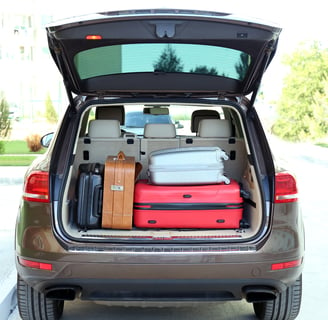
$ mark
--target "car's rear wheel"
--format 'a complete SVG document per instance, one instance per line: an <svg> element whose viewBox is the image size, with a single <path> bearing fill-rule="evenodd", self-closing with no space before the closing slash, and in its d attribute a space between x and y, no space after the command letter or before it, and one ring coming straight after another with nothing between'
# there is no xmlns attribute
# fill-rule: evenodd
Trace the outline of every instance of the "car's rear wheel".
<svg viewBox="0 0 328 320"><path fill-rule="evenodd" d="M292 320L296 318L300 310L302 294L302 276L300 276L294 284L289 287L285 291L280 293L275 300L265 302L255 303L253 305L256 316L261 320Z"/></svg>
<svg viewBox="0 0 328 320"><path fill-rule="evenodd" d="M23 280L18 276L17 279L17 295L18 307L20 315L23 320L55 320L59 319L62 315L64 306L64 300L51 300L46 298L45 295L35 290L30 286Z"/></svg>

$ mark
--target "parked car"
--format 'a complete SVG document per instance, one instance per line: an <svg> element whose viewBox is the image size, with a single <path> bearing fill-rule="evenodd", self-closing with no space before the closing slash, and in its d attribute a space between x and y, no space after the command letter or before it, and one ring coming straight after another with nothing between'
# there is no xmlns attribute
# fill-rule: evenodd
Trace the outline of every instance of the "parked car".
<svg viewBox="0 0 328 320"><path fill-rule="evenodd" d="M9 114L9 118L10 120L19 121L21 120L21 116L19 110L15 108L14 109L10 109Z"/></svg>
<svg viewBox="0 0 328 320"><path fill-rule="evenodd" d="M45 136L42 140L49 151L33 163L26 173L22 199L16 225L17 286L19 311L22 319L60 319L66 299L96 300L114 304L156 303L160 306L164 302L180 305L186 302L234 301L244 299L253 305L256 316L260 319L290 320L297 318L301 303L304 250L304 231L298 198L296 181L292 174L281 169L275 162L254 105L262 76L275 54L281 28L256 21L246 20L224 13L163 9L153 10L108 12L51 24L46 28L50 52L64 80L70 102L56 134ZM235 185L238 204L225 203L224 217L216 218L214 227L204 226L205 216L218 209L212 202L205 209L197 201L190 204L185 226L156 227L156 220L148 220L149 227L138 227L134 221L130 229L102 227L101 195L111 191L124 191L124 185L99 183L83 196L81 187L82 175L91 177L92 171L100 182L108 158L124 161L124 155L139 164L136 176L137 183L154 189L149 180L149 158L168 149L172 152L214 149L228 154L229 160L223 160L225 183L205 184L207 188ZM175 107L184 108L191 118L191 132L187 135L177 135L173 124L155 124L140 136L120 130L120 125L129 124L129 116L117 119L113 111L130 109L136 106L165 108L171 112ZM181 203L193 200L193 194L185 191L180 200L173 204L164 198L157 209L172 206L165 219L175 219ZM233 226L225 224L232 209L243 217ZM83 212L87 214L96 212L92 226L80 221ZM134 198L130 191L129 200L115 200L111 203L121 208ZM178 178L173 190L186 190L184 178ZM98 110L107 108L110 112L106 119L94 117ZM137 205L139 211L145 212L152 207L152 203ZM187 167L190 159L186 158L184 163L174 166L177 172ZM192 179L198 169L196 160L195 169L187 178ZM212 201L219 197L213 194Z"/></svg>

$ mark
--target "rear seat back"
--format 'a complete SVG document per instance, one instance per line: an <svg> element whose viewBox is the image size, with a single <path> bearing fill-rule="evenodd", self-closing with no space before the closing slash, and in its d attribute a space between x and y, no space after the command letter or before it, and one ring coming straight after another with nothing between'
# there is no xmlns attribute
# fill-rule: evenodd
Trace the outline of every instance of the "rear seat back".
<svg viewBox="0 0 328 320"><path fill-rule="evenodd" d="M174 148L179 148L179 140L176 136L176 129L174 124L151 123L147 123L144 128L144 137L141 141L140 150L140 159L143 166L143 169L140 176L142 178L147 178L146 171L147 173L149 155L154 151L165 149Z"/></svg>
<svg viewBox="0 0 328 320"><path fill-rule="evenodd" d="M174 124L166 124L154 123L145 125L143 138L138 138L135 134L125 133L121 133L119 120L113 120L97 119L89 121L88 135L80 138L78 142L74 166L77 167L81 163L90 162L97 162L104 163L108 155L116 155L119 151L123 151L126 155L135 157L135 160L141 162L143 168L139 177L143 179L147 178L148 163L150 154L154 151L175 148L216 146L221 148L228 154L230 159L224 162L226 175L237 180L242 176L247 163L247 157L244 139L232 137L232 128L230 120L212 119L201 119L199 123L198 135L189 137L176 137L176 130Z"/></svg>
<svg viewBox="0 0 328 320"><path fill-rule="evenodd" d="M120 150L124 152L126 156L134 156L136 161L139 161L140 140L133 134L127 133L122 135L121 132L119 120L114 120L96 119L89 122L88 136L79 139L77 149L76 160L78 163L87 162L97 162L104 163L108 155L117 155Z"/></svg>
<svg viewBox="0 0 328 320"><path fill-rule="evenodd" d="M198 133L198 134L200 138L220 138L223 140L231 137L232 130L231 127L231 123L229 120L211 119L203 119L199 122Z"/></svg>
<svg viewBox="0 0 328 320"><path fill-rule="evenodd" d="M220 119L203 119L199 121L198 136L194 137L182 137L180 140L180 147L198 147L215 146L219 147L227 153L229 157L229 160L224 162L225 170L228 176L235 179L239 179L243 172L246 164L246 153L244 140L239 138L232 137L232 128L230 120Z"/></svg>
<svg viewBox="0 0 328 320"><path fill-rule="evenodd" d="M121 137L120 122L117 120L110 120L100 119L98 120L92 120L89 122L88 137L91 139L110 139L119 138Z"/></svg>
<svg viewBox="0 0 328 320"><path fill-rule="evenodd" d="M185 137L181 137L180 142L180 147L213 146L217 146L222 147L220 146L225 145L231 136L231 124L229 120L213 119L202 119L199 123L198 132L198 136Z"/></svg>

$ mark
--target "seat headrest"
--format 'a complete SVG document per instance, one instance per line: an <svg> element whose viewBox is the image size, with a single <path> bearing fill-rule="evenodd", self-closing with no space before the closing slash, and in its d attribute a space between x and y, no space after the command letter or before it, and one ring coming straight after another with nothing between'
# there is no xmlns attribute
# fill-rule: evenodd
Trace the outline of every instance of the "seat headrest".
<svg viewBox="0 0 328 320"><path fill-rule="evenodd" d="M199 137L210 138L215 138L219 137L222 138L226 138L231 137L231 124L229 120L213 119L204 119L200 121L198 130L199 136Z"/></svg>
<svg viewBox="0 0 328 320"><path fill-rule="evenodd" d="M147 138L175 138L176 136L176 129L174 124L150 123L149 123L145 125L144 130L144 137Z"/></svg>
<svg viewBox="0 0 328 320"><path fill-rule="evenodd" d="M191 132L195 132L199 131L198 129L200 120L205 119L220 119L220 117L219 113L215 110L194 110L191 116Z"/></svg>
<svg viewBox="0 0 328 320"><path fill-rule="evenodd" d="M96 109L96 113L95 118L98 119L118 120L122 126L124 124L125 116L125 111L124 106L107 106L105 107L97 107Z"/></svg>
<svg viewBox="0 0 328 320"><path fill-rule="evenodd" d="M121 136L120 122L117 120L106 120L102 119L100 120L96 119L98 120L91 120L89 123L89 127L88 134L90 138L117 138Z"/></svg>

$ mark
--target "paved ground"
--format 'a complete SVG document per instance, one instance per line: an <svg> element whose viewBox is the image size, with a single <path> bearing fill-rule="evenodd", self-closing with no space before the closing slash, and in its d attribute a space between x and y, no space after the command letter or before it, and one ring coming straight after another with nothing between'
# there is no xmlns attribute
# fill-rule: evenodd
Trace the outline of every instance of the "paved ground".
<svg viewBox="0 0 328 320"><path fill-rule="evenodd" d="M6 320L11 309L15 307L16 299L15 291L16 277L14 246L14 229L17 211L22 187L20 182L23 179L19 176L26 168L10 168L0 167L0 201L1 205L0 218L0 258L1 256L0 265L0 320ZM9 177L14 178L16 179L9 179Z"/></svg>

